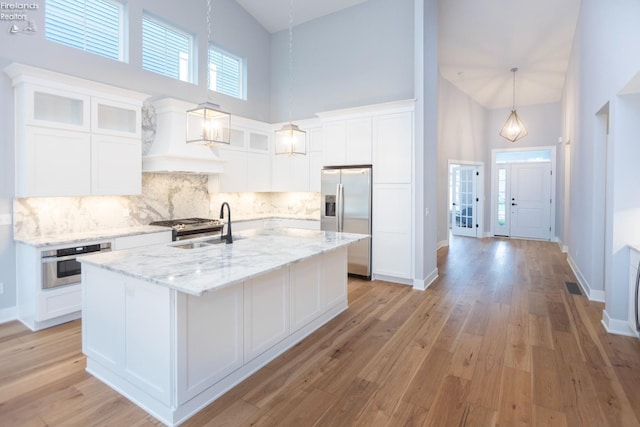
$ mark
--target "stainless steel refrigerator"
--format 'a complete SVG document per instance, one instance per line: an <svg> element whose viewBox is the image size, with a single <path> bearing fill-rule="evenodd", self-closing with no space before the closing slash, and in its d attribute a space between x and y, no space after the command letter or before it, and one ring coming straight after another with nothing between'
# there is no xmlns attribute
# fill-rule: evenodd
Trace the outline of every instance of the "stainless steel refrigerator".
<svg viewBox="0 0 640 427"><path fill-rule="evenodd" d="M371 235L372 223L371 219L372 205L372 169L370 165L364 166L354 166L324 167L321 173L321 229L328 231L338 231ZM349 246L348 251L348 274L371 279L371 237Z"/></svg>

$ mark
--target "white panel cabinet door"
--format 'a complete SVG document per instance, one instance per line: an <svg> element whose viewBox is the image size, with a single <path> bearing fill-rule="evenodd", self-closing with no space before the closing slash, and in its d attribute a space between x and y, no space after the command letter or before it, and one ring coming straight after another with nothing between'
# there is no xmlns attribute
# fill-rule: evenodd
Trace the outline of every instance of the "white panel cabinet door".
<svg viewBox="0 0 640 427"><path fill-rule="evenodd" d="M272 158L272 175L271 190L275 192L282 192L289 191L291 176L291 157L286 155L274 155Z"/></svg>
<svg viewBox="0 0 640 427"><path fill-rule="evenodd" d="M118 250L127 249L145 246L172 242L172 233L171 230L136 235L116 237L113 243L112 250Z"/></svg>
<svg viewBox="0 0 640 427"><path fill-rule="evenodd" d="M128 279L125 283L125 290L124 294L126 327L124 333L125 357L123 371L125 378L139 388L165 404L169 404L171 400L171 367L172 353L171 336L172 318L171 289L139 280Z"/></svg>
<svg viewBox="0 0 640 427"><path fill-rule="evenodd" d="M413 124L412 113L408 112L380 115L375 118L374 129L374 154L373 158L374 170L373 179L375 183L411 183L412 175Z"/></svg>
<svg viewBox="0 0 640 427"><path fill-rule="evenodd" d="M178 322L178 404L183 404L243 365L243 285L237 285L197 297L184 294L178 295L178 313L181 313Z"/></svg>
<svg viewBox="0 0 640 427"><path fill-rule="evenodd" d="M138 195L142 193L141 179L142 175L141 152L141 139L127 138L102 135L93 135L92 140L91 159L92 195Z"/></svg>
<svg viewBox="0 0 640 427"><path fill-rule="evenodd" d="M321 192L321 173L323 165L322 154L321 152L311 152L309 155L309 192Z"/></svg>
<svg viewBox="0 0 640 427"><path fill-rule="evenodd" d="M253 153L247 152L247 186L246 191L255 192L266 192L271 191L271 160L268 154Z"/></svg>
<svg viewBox="0 0 640 427"><path fill-rule="evenodd" d="M320 257L315 257L292 265L291 270L291 333L295 332L319 316L323 312L322 297L322 291L320 275L321 273L320 264Z"/></svg>
<svg viewBox="0 0 640 427"><path fill-rule="evenodd" d="M346 143L345 150L346 164L353 165L367 165L372 163L372 120L370 117L346 120Z"/></svg>
<svg viewBox="0 0 640 427"><path fill-rule="evenodd" d="M16 185L18 197L58 196L82 196L91 194L91 137L88 133L27 126L25 130L26 136L24 151L18 148Z"/></svg>
<svg viewBox="0 0 640 427"><path fill-rule="evenodd" d="M83 338L82 343L83 351L88 357L96 360L101 364L114 371L120 372L124 366L125 352L125 324L126 320L124 299L125 289L125 283L121 275L90 266L86 264L82 268L82 281L86 284L82 293L83 306L82 319ZM105 319L113 319L106 323Z"/></svg>
<svg viewBox="0 0 640 427"><path fill-rule="evenodd" d="M324 166L346 165L346 121L337 121L325 123L322 130L323 136L323 144Z"/></svg>
<svg viewBox="0 0 640 427"><path fill-rule="evenodd" d="M322 279L322 285L324 292L323 298L325 310L341 304L347 305L347 248L343 247L325 254L322 258L323 265L322 270L323 274Z"/></svg>
<svg viewBox="0 0 640 427"><path fill-rule="evenodd" d="M220 182L220 192L242 192L246 191L247 185L246 179L247 161L246 151L239 151L223 149L220 149L219 154L220 158L225 161L224 172L219 176Z"/></svg>
<svg viewBox="0 0 640 427"><path fill-rule="evenodd" d="M411 278L411 272L412 262L411 253L412 237L411 232L412 226L411 222L412 202L411 204L411 184L373 184L373 243L372 252L373 274L406 279Z"/></svg>
<svg viewBox="0 0 640 427"><path fill-rule="evenodd" d="M290 317L289 313L290 307L289 269L280 269L245 282L244 289L244 323L245 327L244 346L245 363L256 357L289 335Z"/></svg>

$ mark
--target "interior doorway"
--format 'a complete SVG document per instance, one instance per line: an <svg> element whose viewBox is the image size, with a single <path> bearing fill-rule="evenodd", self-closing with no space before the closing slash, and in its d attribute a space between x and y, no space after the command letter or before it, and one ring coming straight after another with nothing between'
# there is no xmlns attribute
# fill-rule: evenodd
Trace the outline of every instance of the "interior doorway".
<svg viewBox="0 0 640 427"><path fill-rule="evenodd" d="M538 149L493 150L492 203L492 227L493 235L529 239L552 240L554 235L555 215L555 147L546 147Z"/></svg>
<svg viewBox="0 0 640 427"><path fill-rule="evenodd" d="M472 163L449 160L449 227L453 235L473 237L483 237L483 222L482 218L483 208L483 201L482 190L484 186L484 165L480 163Z"/></svg>

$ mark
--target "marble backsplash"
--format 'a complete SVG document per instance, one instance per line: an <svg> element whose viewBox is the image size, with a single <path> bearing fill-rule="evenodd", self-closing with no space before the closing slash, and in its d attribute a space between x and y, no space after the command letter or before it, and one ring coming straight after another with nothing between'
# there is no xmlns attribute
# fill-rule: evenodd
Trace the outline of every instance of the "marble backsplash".
<svg viewBox="0 0 640 427"><path fill-rule="evenodd" d="M14 236L44 236L54 234L90 231L100 228L116 228L145 225L157 220L193 217L218 218L221 203L226 201L232 206L232 220L253 219L271 217L283 217L320 220L320 195L316 193L220 193L210 194L208 190L208 175L160 174L150 174L144 173L142 181L142 192L140 196L63 197L15 199L13 206Z"/></svg>

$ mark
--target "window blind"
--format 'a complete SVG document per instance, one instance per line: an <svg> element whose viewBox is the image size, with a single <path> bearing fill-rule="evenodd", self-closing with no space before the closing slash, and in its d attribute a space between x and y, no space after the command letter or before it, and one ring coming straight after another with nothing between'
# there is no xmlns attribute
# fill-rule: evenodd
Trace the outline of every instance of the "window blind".
<svg viewBox="0 0 640 427"><path fill-rule="evenodd" d="M192 40L190 36L160 23L147 17L143 17L142 34L142 65L144 69L180 80L185 81L191 81L190 73L191 67L190 53Z"/></svg>
<svg viewBox="0 0 640 427"><path fill-rule="evenodd" d="M123 9L122 4L106 0L47 0L45 14L45 39L116 60L123 60L122 50L123 38L122 24Z"/></svg>
<svg viewBox="0 0 640 427"><path fill-rule="evenodd" d="M215 48L209 47L209 69L211 77L210 80L210 89L220 93L239 98L243 98L243 61L239 58Z"/></svg>

